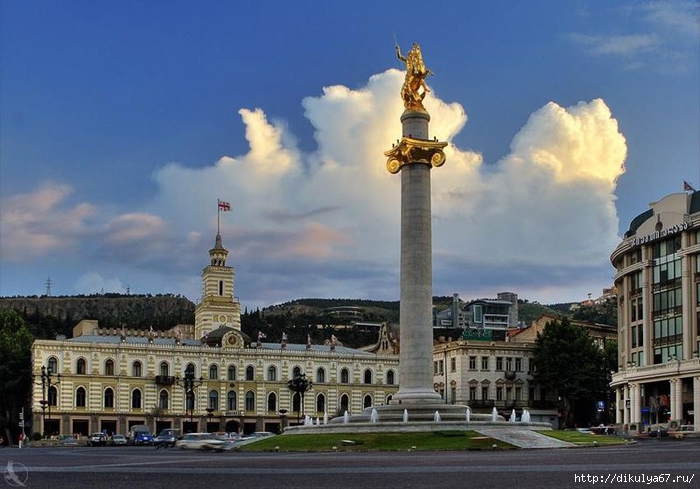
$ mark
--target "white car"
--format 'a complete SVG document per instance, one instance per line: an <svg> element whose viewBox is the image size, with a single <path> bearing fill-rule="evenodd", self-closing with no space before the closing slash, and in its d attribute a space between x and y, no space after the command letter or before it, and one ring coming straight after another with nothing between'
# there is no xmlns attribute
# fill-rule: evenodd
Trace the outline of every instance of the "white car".
<svg viewBox="0 0 700 489"><path fill-rule="evenodd" d="M189 433L178 439L175 443L175 448L186 449L214 450L220 452L231 448L231 444L209 433Z"/></svg>
<svg viewBox="0 0 700 489"><path fill-rule="evenodd" d="M112 440L111 441L113 445L127 445L127 440L125 436L120 434L116 434L112 436Z"/></svg>

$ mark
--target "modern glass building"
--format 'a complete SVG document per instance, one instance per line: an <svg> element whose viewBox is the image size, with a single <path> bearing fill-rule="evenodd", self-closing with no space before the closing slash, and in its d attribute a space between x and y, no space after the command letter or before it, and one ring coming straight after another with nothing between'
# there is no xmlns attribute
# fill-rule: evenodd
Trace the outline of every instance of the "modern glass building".
<svg viewBox="0 0 700 489"><path fill-rule="evenodd" d="M694 431L700 430L695 413L700 409L700 336L698 317L700 313L700 192L694 192L672 194L650 204L650 208L633 219L623 240L611 255L611 261L616 270L615 281L618 305L618 332L619 366L611 384L616 392L616 418L618 423L627 425L631 431L644 430L650 425L668 422L672 428L694 424Z"/></svg>

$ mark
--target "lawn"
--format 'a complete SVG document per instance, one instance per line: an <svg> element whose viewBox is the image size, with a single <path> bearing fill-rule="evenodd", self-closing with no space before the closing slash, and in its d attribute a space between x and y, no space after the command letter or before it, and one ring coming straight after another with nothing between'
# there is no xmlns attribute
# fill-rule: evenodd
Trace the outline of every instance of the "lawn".
<svg viewBox="0 0 700 489"><path fill-rule="evenodd" d="M483 436L473 431L445 431L443 432L413 433L369 433L347 434L303 434L285 435L263 438L259 441L238 447L242 451L283 451L287 452L296 451L363 451L416 450L477 450L508 449L513 447L506 443Z"/></svg>
<svg viewBox="0 0 700 489"><path fill-rule="evenodd" d="M625 439L610 435L598 435L591 433L582 433L575 430L554 430L550 431L540 431L541 434L545 435L581 446L608 445L621 445L629 442Z"/></svg>

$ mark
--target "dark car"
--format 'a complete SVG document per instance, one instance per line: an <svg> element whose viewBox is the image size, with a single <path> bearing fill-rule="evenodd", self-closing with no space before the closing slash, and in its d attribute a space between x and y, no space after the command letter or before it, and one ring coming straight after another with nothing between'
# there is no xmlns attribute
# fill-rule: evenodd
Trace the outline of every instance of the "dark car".
<svg viewBox="0 0 700 489"><path fill-rule="evenodd" d="M107 446L107 437L105 433L97 432L99 433L94 433L88 438L87 445L90 446Z"/></svg>
<svg viewBox="0 0 700 489"><path fill-rule="evenodd" d="M165 447L174 447L177 437L178 430L170 429L163 429L153 440L153 444L156 448Z"/></svg>

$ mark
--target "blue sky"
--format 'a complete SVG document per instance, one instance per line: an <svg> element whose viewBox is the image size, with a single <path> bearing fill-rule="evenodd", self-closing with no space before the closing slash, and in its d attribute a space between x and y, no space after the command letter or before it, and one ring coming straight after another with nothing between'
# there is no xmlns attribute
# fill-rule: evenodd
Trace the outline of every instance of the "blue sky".
<svg viewBox="0 0 700 489"><path fill-rule="evenodd" d="M398 299L400 179L386 171L384 153L400 135L402 64L395 58L394 35L405 53L414 41L420 43L426 64L434 72L425 104L431 115L431 135L449 141L447 164L432 171L434 295L460 294L463 298L494 297L498 291L512 291L529 300L547 303L582 300L611 285L614 272L608 258L632 219L661 197L681 190L684 180L700 188L700 4L695 1L550 1L342 2L314 1L164 2L18 1L0 1L0 296L44 294L50 276L53 295L117 292L182 294L197 302L201 295L200 276L216 233L216 199L230 201L233 211L221 214L222 236L236 274L236 293L245 307L264 306L304 297Z"/></svg>

